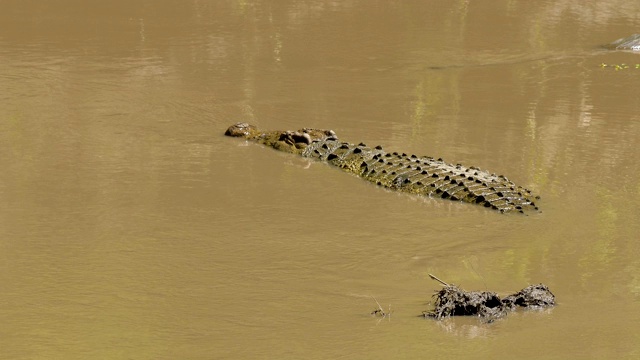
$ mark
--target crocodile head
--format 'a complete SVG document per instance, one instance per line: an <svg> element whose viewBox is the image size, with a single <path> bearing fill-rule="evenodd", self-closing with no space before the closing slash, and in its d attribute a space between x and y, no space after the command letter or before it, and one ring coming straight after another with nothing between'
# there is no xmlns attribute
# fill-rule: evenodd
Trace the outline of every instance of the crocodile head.
<svg viewBox="0 0 640 360"><path fill-rule="evenodd" d="M239 137L243 137L248 138L252 135L256 134L258 131L256 126L245 123L236 123L228 128L225 133L226 136Z"/></svg>
<svg viewBox="0 0 640 360"><path fill-rule="evenodd" d="M245 123L236 123L226 130L225 135L235 137L243 137L247 139L256 141L263 144L285 152L300 153L308 145L316 141L333 140L337 140L337 136L333 130L316 129L306 128L294 131L259 131L256 126Z"/></svg>

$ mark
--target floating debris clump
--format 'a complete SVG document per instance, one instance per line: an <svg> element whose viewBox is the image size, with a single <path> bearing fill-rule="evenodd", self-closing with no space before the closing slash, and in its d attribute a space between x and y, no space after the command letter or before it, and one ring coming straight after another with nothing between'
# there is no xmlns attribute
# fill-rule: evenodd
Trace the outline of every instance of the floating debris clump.
<svg viewBox="0 0 640 360"><path fill-rule="evenodd" d="M531 285L514 294L508 296L502 299L502 303L508 306L514 310L517 306L533 308L550 307L555 305L555 296L545 284L538 284L536 285Z"/></svg>
<svg viewBox="0 0 640 360"><path fill-rule="evenodd" d="M532 285L525 288L514 294L501 298L496 293L487 291L466 291L455 285L446 284L433 276L431 277L441 282L445 286L434 294L435 302L435 310L422 312L425 317L431 317L439 320L451 316L477 316L489 322L506 315L508 311L514 310L518 307L531 308L537 308L550 307L555 305L555 297L546 285L542 284Z"/></svg>

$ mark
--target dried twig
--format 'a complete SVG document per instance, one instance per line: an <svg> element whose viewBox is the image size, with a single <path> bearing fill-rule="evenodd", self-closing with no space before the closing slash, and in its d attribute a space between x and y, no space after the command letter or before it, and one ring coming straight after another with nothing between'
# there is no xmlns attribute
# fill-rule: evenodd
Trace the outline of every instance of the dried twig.
<svg viewBox="0 0 640 360"><path fill-rule="evenodd" d="M445 282L433 275L429 273L428 275L434 280L438 281L439 282L443 285L449 287L447 286L451 286L449 284Z"/></svg>
<svg viewBox="0 0 640 360"><path fill-rule="evenodd" d="M372 296L378 307L378 309L376 309L370 314L375 315L379 315L383 317L384 317L388 314L386 313L385 313L383 309L377 300L374 296Z"/></svg>

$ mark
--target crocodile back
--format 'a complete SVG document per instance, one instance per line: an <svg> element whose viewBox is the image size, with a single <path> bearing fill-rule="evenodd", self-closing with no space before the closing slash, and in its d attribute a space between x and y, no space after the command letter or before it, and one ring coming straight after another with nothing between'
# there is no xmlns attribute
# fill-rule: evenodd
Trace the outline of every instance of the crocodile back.
<svg viewBox="0 0 640 360"><path fill-rule="evenodd" d="M455 165L449 164L440 159L429 157L385 152L380 146L372 148L361 143L357 145L341 142L337 140L314 141L302 152L302 156L320 159L378 185L393 190L419 195L467 202L481 205L502 212L537 212L538 208L535 204L536 197L526 188L516 185L504 176L493 174L475 167L466 167L459 164Z"/></svg>

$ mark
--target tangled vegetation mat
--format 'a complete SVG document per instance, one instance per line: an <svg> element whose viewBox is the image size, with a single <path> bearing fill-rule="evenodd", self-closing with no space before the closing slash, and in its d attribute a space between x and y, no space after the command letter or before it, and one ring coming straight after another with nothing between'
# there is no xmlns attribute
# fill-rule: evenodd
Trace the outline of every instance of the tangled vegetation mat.
<svg viewBox="0 0 640 360"><path fill-rule="evenodd" d="M442 289L434 294L435 302L435 309L431 311L426 311L423 313L425 317L432 317L439 320L449 316L457 316L472 315L481 317L485 320L490 321L505 316L508 311L514 310L518 307L531 308L539 308L555 306L555 297L546 285L543 284L531 285L514 294L501 298L496 293L487 291L474 291L468 292L461 289L455 285L448 284L438 279L434 276L430 276L444 285Z"/></svg>

